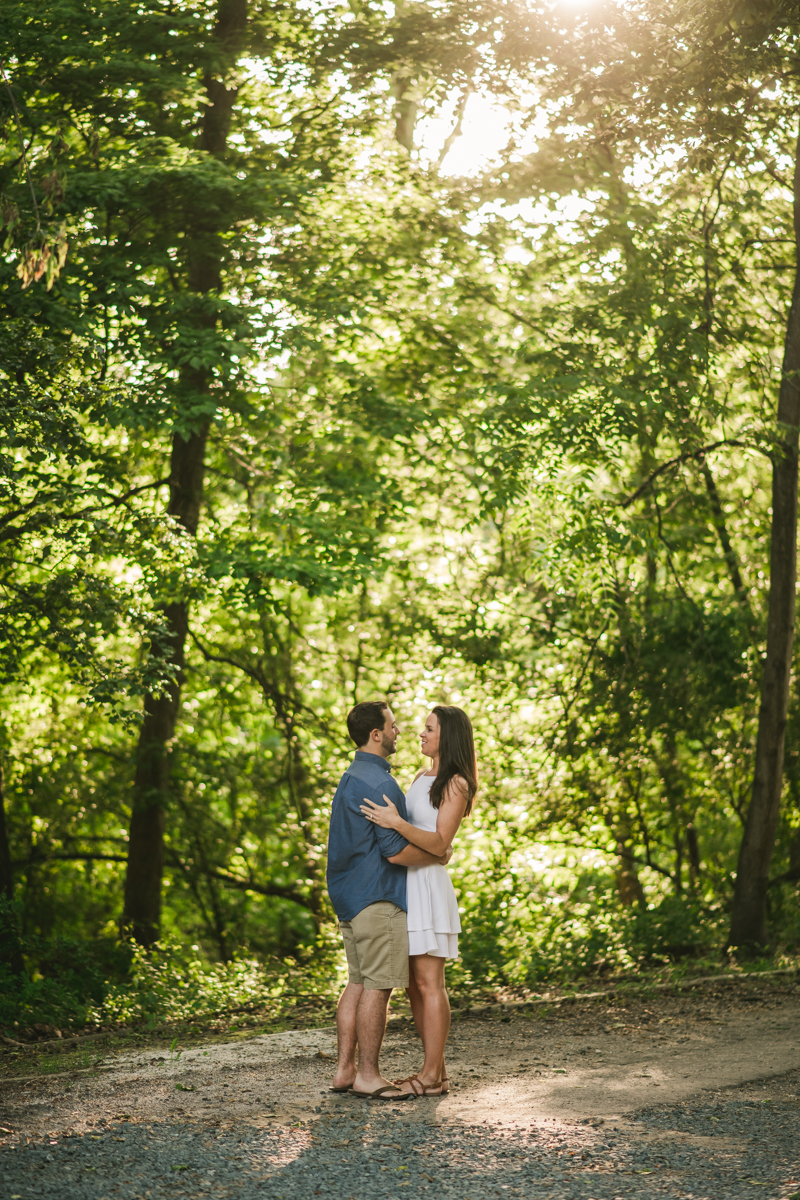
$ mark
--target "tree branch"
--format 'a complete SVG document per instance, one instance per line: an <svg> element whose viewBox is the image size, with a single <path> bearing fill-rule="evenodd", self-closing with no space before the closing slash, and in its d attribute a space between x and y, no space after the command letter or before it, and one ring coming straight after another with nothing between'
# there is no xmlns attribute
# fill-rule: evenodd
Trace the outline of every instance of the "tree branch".
<svg viewBox="0 0 800 1200"><path fill-rule="evenodd" d="M264 677L262 672L227 656L214 654L205 647L190 628L189 634L195 644L200 651L205 661L218 663L231 666L245 674L257 684L274 701L282 699Z"/></svg>
<svg viewBox="0 0 800 1200"><path fill-rule="evenodd" d="M800 867L796 867L771 879L768 885L770 888L779 883L787 882L791 883L800 882Z"/></svg>
<svg viewBox="0 0 800 1200"><path fill-rule="evenodd" d="M461 135L466 106L473 89L471 80L462 94L455 112L456 120L453 128L443 144L436 161L434 169L438 171L453 144Z"/></svg>
<svg viewBox="0 0 800 1200"><path fill-rule="evenodd" d="M705 482L714 525L717 532L733 590L737 600L746 613L750 615L747 590L742 579L738 558L730 540L721 499L712 473L707 462L703 462L701 469Z"/></svg>
<svg viewBox="0 0 800 1200"><path fill-rule="evenodd" d="M657 478L671 468L692 460L703 459L709 452L722 446L727 446L743 448L753 448L751 444L734 439L722 439L693 451L688 451L669 460L656 469L628 498L621 502L620 507L626 509L646 492Z"/></svg>
<svg viewBox="0 0 800 1200"><path fill-rule="evenodd" d="M213 869L206 869L205 874L238 890L249 891L268 897L287 899L305 908L313 913L312 900L291 888L274 885L266 885L260 884L250 879L244 879Z"/></svg>
<svg viewBox="0 0 800 1200"><path fill-rule="evenodd" d="M106 756L126 765L130 764L130 755L125 753L100 746L91 746L82 748L82 753L87 754L97 754Z"/></svg>
<svg viewBox="0 0 800 1200"><path fill-rule="evenodd" d="M55 861L94 861L127 863L127 855L112 855L96 853L60 853L38 855L34 854L24 859L15 860L12 865L16 867L29 866L44 862Z"/></svg>
<svg viewBox="0 0 800 1200"><path fill-rule="evenodd" d="M170 477L166 477L161 479L137 486L120 496L109 500L107 505L96 505L65 516L64 520L76 519L90 514L99 508L108 507L117 507L125 502L131 497L149 489L167 485L171 483Z"/></svg>
<svg viewBox="0 0 800 1200"><path fill-rule="evenodd" d="M0 532L0 541L10 540L36 529L36 524L30 527L22 526L9 526L8 523L38 507L61 500L59 493L50 493L37 496L26 505L8 512L0 518L0 526L8 526ZM109 499L104 503L92 505L76 512L62 514L60 519L61 523L82 518L103 508L109 507L114 508L123 504L131 497L147 490L169 484L169 477L137 486L121 496ZM37 522L47 518L42 516L37 518Z"/></svg>
<svg viewBox="0 0 800 1200"><path fill-rule="evenodd" d="M314 911L311 899L289 887L269 884L261 884L251 879L243 879L219 870L201 867L201 873L238 890L249 891L268 897L285 899L293 902L313 913ZM92 853L55 853L43 855L34 855L11 862L13 867L29 866L38 863L52 861L93 861L127 863L127 856ZM174 865L183 866L176 856L172 856Z"/></svg>

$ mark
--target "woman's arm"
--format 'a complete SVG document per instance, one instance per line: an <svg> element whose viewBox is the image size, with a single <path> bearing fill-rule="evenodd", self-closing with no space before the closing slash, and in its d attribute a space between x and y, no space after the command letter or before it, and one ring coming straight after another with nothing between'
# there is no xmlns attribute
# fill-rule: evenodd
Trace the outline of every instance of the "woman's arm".
<svg viewBox="0 0 800 1200"><path fill-rule="evenodd" d="M396 855L388 857L387 861L398 865L409 866L447 865L452 855L452 846L444 855L438 856L432 855L418 847L408 844Z"/></svg>
<svg viewBox="0 0 800 1200"><path fill-rule="evenodd" d="M384 795L385 806L376 805L366 798L360 811L370 820L384 828L393 828L409 842L435 856L443 855L454 839L464 815L467 803L467 789L465 781L456 776L448 786L437 814L437 828L435 832L422 830L402 818L393 803Z"/></svg>

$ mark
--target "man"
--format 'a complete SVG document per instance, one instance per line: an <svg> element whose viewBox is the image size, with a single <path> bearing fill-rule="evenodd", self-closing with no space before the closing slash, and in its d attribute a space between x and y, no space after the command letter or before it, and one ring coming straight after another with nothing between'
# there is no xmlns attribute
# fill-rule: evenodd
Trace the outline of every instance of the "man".
<svg viewBox="0 0 800 1200"><path fill-rule="evenodd" d="M393 830L380 828L366 820L359 809L366 797L382 805L384 792L407 818L404 794L392 776L387 759L395 752L399 731L390 707L383 701L357 704L347 716L347 730L357 748L353 762L343 776L333 799L329 834L327 880L329 894L340 924L348 962L348 983L339 1001L337 1012L338 1064L332 1091L353 1091L357 1096L387 1100L406 1099L411 1095L390 1084L380 1073L379 1059L392 989L408 987L408 943L406 917L406 867L448 862L451 850L439 859L413 846Z"/></svg>

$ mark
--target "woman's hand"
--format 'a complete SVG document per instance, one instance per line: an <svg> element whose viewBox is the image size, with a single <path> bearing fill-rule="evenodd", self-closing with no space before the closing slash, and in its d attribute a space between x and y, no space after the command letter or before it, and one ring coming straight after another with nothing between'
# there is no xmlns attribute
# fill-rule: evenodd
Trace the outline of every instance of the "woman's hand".
<svg viewBox="0 0 800 1200"><path fill-rule="evenodd" d="M377 805L365 798L360 810L365 817L373 823L385 828L398 829L403 821L396 807L384 793L385 807Z"/></svg>

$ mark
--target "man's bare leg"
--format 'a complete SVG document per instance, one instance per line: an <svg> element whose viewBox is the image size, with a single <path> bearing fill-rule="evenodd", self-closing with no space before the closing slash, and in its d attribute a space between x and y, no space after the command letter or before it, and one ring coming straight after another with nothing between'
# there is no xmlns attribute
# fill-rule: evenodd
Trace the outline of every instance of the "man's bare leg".
<svg viewBox="0 0 800 1200"><path fill-rule="evenodd" d="M349 982L340 996L337 1008L337 1024L338 1064L332 1087L351 1087L356 1075L356 1049L357 1045L356 1024L356 1014L360 1000L364 990L363 985Z"/></svg>
<svg viewBox="0 0 800 1200"><path fill-rule="evenodd" d="M392 989L372 989L364 988L356 1012L356 1032L358 1044L358 1069L353 1087L358 1092L372 1092L391 1083L380 1074L379 1063L380 1051L385 1033L388 1005Z"/></svg>

